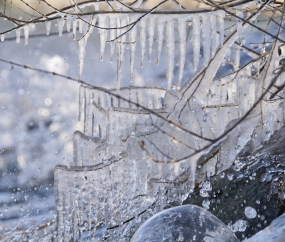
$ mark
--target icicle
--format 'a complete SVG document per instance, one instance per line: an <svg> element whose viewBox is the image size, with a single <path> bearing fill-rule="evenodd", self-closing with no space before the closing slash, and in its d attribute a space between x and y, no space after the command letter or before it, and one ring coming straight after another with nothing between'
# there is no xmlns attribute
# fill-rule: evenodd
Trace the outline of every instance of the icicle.
<svg viewBox="0 0 285 242"><path fill-rule="evenodd" d="M200 15L198 14L194 14L192 18L193 34L193 70L196 71L199 63L200 51Z"/></svg>
<svg viewBox="0 0 285 242"><path fill-rule="evenodd" d="M114 40L116 37L116 29L111 29L110 31L110 41L111 41L110 43L110 62L113 62L115 46L115 41L112 41L111 40ZM110 28L116 28L116 19L117 17L111 14L110 15Z"/></svg>
<svg viewBox="0 0 285 242"><path fill-rule="evenodd" d="M89 30L78 42L79 46L79 79L80 81L82 76L84 64L84 59L86 51L85 50L88 38L89 38L90 32Z"/></svg>
<svg viewBox="0 0 285 242"><path fill-rule="evenodd" d="M106 29L99 29L100 37L100 58L102 62L105 50L106 43L107 39L107 35L108 33ZM108 21L106 17L108 16L105 14L100 14L99 17L99 27L106 28L107 26L107 21Z"/></svg>
<svg viewBox="0 0 285 242"><path fill-rule="evenodd" d="M96 23L96 18L98 17L94 16L92 17L91 18L91 23L89 31L91 33L93 33L94 27Z"/></svg>
<svg viewBox="0 0 285 242"><path fill-rule="evenodd" d="M75 40L76 39L77 25L78 20L76 19L74 19L73 24L73 39Z"/></svg>
<svg viewBox="0 0 285 242"><path fill-rule="evenodd" d="M83 31L83 20L79 19L78 22L79 20L79 33L82 33Z"/></svg>
<svg viewBox="0 0 285 242"><path fill-rule="evenodd" d="M51 21L45 21L46 29L46 35L49 35L51 26Z"/></svg>
<svg viewBox="0 0 285 242"><path fill-rule="evenodd" d="M66 19L66 22L67 32L70 32L71 28L72 17L70 16L69 15Z"/></svg>
<svg viewBox="0 0 285 242"><path fill-rule="evenodd" d="M4 42L5 38L5 34L1 34L1 41Z"/></svg>
<svg viewBox="0 0 285 242"><path fill-rule="evenodd" d="M141 18L140 25L141 28L140 33L140 37L141 53L141 67L143 67L145 51L146 43L146 20L144 17L142 20Z"/></svg>
<svg viewBox="0 0 285 242"><path fill-rule="evenodd" d="M62 18L60 18L58 19L57 20L58 25L59 37L63 36L62 35L64 23L64 19Z"/></svg>
<svg viewBox="0 0 285 242"><path fill-rule="evenodd" d="M122 70L123 68L124 60L124 56L126 44L126 40L127 34L124 34L123 33L127 32L127 29L129 28L125 28L121 29L121 34L123 34L122 37L121 36L119 42L121 42L120 44L119 61L119 70ZM126 18L124 14L121 20L121 24L120 26L122 27L127 25L127 16Z"/></svg>
<svg viewBox="0 0 285 242"><path fill-rule="evenodd" d="M158 43L157 60L157 64L159 64L160 60L161 53L163 42L164 34L164 30L165 20L163 16L159 16L157 19L157 29L158 37L157 41Z"/></svg>
<svg viewBox="0 0 285 242"><path fill-rule="evenodd" d="M25 43L26 46L28 44L29 32L29 25L25 25L24 28Z"/></svg>
<svg viewBox="0 0 285 242"><path fill-rule="evenodd" d="M239 38L241 44L242 32L243 32L242 25L242 21L240 19L236 18L236 25L237 31ZM243 13L242 9L238 8L236 8L236 15L241 18L243 18Z"/></svg>
<svg viewBox="0 0 285 242"><path fill-rule="evenodd" d="M173 76L174 66L174 53L175 45L174 26L174 21L172 16L169 16L166 21L166 45L167 71L167 90L170 90L172 85Z"/></svg>
<svg viewBox="0 0 285 242"><path fill-rule="evenodd" d="M206 14L202 14L203 25L202 30L203 28L203 49L204 61L204 65L205 67L208 66L209 61L210 57L210 47L211 43L210 38L210 22L209 13L204 13Z"/></svg>
<svg viewBox="0 0 285 242"><path fill-rule="evenodd" d="M215 12L210 14L211 31L211 38L212 36L211 43L211 57L212 59L215 55L217 48L216 38L217 34L216 23L216 14Z"/></svg>
<svg viewBox="0 0 285 242"><path fill-rule="evenodd" d="M19 43L20 41L21 32L21 28L17 28L19 29L16 29L16 43Z"/></svg>
<svg viewBox="0 0 285 242"><path fill-rule="evenodd" d="M224 46L223 45L224 39L224 22L225 12L222 10L221 10L217 12L218 14L219 23L220 41L220 47Z"/></svg>
<svg viewBox="0 0 285 242"><path fill-rule="evenodd" d="M237 65L234 65L234 69L237 70L238 70L240 63L240 46L237 45L235 48L235 64Z"/></svg>
<svg viewBox="0 0 285 242"><path fill-rule="evenodd" d="M180 41L179 48L180 55L179 64L179 73L178 86L180 86L183 76L184 67L185 63L186 49L186 23L187 17L183 16L178 18L178 29Z"/></svg>
<svg viewBox="0 0 285 242"><path fill-rule="evenodd" d="M155 22L156 16L152 15L150 15L148 19L148 31L149 37L148 35L149 43L149 61L151 61L152 49L154 36Z"/></svg>
<svg viewBox="0 0 285 242"><path fill-rule="evenodd" d="M136 40L137 42L137 26L135 25L132 29L129 34L130 50L130 82L132 82L133 76L133 72L135 60ZM138 18L138 16L136 15L134 15L130 17L130 23L135 22Z"/></svg>

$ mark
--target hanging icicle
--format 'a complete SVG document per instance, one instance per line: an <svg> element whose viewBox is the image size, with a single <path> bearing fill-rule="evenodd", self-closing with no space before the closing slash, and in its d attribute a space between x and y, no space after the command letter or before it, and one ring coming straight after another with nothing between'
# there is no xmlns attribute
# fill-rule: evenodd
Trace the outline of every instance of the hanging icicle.
<svg viewBox="0 0 285 242"><path fill-rule="evenodd" d="M144 19L141 19L140 24L140 29L141 27L140 34L140 40L141 56L141 67L143 67L145 53L146 41L146 18L142 18Z"/></svg>
<svg viewBox="0 0 285 242"><path fill-rule="evenodd" d="M116 41L113 40L117 37L116 32L117 32L115 28L117 27L117 15L110 15L110 28L113 28L110 31L110 60L111 64L113 62L115 46L116 46Z"/></svg>
<svg viewBox="0 0 285 242"><path fill-rule="evenodd" d="M59 36L60 38L62 36L63 28L65 20L62 18L58 18L60 19L57 19L58 26L58 30Z"/></svg>
<svg viewBox="0 0 285 242"><path fill-rule="evenodd" d="M202 20L203 40L203 49L204 61L204 65L205 67L209 65L208 64L210 59L210 48L211 44L210 31L210 22L209 13L206 13L202 14Z"/></svg>
<svg viewBox="0 0 285 242"><path fill-rule="evenodd" d="M242 32L243 32L242 25L242 20L238 18L236 18L236 26L239 39L239 40L241 44ZM243 10L240 8L236 8L236 16L241 17L239 18L243 18Z"/></svg>
<svg viewBox="0 0 285 242"><path fill-rule="evenodd" d="M183 76L184 67L185 63L186 51L186 24L187 16L183 16L183 15L179 17L178 18L178 23L179 41L180 41L179 46L179 52L180 56L179 63L179 72L178 87L179 85L180 87Z"/></svg>
<svg viewBox="0 0 285 242"><path fill-rule="evenodd" d="M157 19L157 34L158 36L157 41L158 45L157 49L158 47L157 54L157 64L159 64L161 55L162 48L164 35L165 18L164 16L158 16Z"/></svg>
<svg viewBox="0 0 285 242"><path fill-rule="evenodd" d="M167 71L167 90L170 90L172 86L174 66L174 54L175 44L174 25L174 21L173 16L168 16L166 20L166 45Z"/></svg>
<svg viewBox="0 0 285 242"><path fill-rule="evenodd" d="M101 62L103 59L107 39L108 31L105 29L99 29L100 37L100 56ZM106 14L100 14L99 17L99 27L103 28L107 28L108 26L109 21Z"/></svg>
<svg viewBox="0 0 285 242"><path fill-rule="evenodd" d="M217 11L219 23L219 30L220 34L219 35L220 39L220 43L219 44L221 48L223 46L224 38L224 22L225 12L222 10L218 10L220 11Z"/></svg>
<svg viewBox="0 0 285 242"><path fill-rule="evenodd" d="M154 35L155 23L156 16L154 15L150 15L148 19L148 31L149 37L148 35L149 45L149 61L151 61L152 50L153 44Z"/></svg>
<svg viewBox="0 0 285 242"><path fill-rule="evenodd" d="M198 14L194 14L192 15L192 19L193 37L193 45L192 43L193 49L193 70L196 71L199 63L200 53L200 15Z"/></svg>
<svg viewBox="0 0 285 242"><path fill-rule="evenodd" d="M45 21L46 29L46 35L49 35L51 26L51 21Z"/></svg>
<svg viewBox="0 0 285 242"><path fill-rule="evenodd" d="M137 25L135 25L131 30L129 34L130 53L130 82L132 82L133 78L133 74L135 59L135 55L137 40ZM131 15L129 19L129 24L134 22L138 19L139 15Z"/></svg>
<svg viewBox="0 0 285 242"><path fill-rule="evenodd" d="M22 28L24 28L24 33L25 41L25 45L29 44L28 43L29 33L30 26L28 25L26 25Z"/></svg>
<svg viewBox="0 0 285 242"><path fill-rule="evenodd" d="M21 28L17 28L19 29L16 29L16 43L20 43L21 32Z"/></svg>
<svg viewBox="0 0 285 242"><path fill-rule="evenodd" d="M216 37L217 37L216 20L216 14L215 12L210 14L211 31L211 57L212 59L215 55L217 48Z"/></svg>

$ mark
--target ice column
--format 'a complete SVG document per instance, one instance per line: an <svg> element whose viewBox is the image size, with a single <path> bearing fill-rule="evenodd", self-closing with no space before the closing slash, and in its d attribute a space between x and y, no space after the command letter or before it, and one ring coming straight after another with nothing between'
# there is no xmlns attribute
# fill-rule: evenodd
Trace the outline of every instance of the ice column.
<svg viewBox="0 0 285 242"><path fill-rule="evenodd" d="M174 26L174 21L172 16L168 16L166 20L166 49L167 67L167 90L170 90L171 88L173 78L174 64L174 51L175 45Z"/></svg>
<svg viewBox="0 0 285 242"><path fill-rule="evenodd" d="M162 49L164 34L165 19L164 16L158 16L157 19L157 36L158 34L157 41L158 45L157 49L158 47L157 54L157 64L159 64L160 60L161 53Z"/></svg>

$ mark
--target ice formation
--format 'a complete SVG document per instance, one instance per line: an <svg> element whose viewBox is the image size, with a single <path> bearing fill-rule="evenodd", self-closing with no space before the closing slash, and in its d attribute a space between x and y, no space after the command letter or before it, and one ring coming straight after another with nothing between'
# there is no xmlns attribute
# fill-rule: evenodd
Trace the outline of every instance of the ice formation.
<svg viewBox="0 0 285 242"><path fill-rule="evenodd" d="M165 34L167 62L167 90L159 88L133 87L108 90L98 90L84 85L80 86L80 109L79 116L84 128L83 133L77 131L74 135L74 167L58 166L55 171L57 213L58 211L58 236L64 240L101 236L116 241L129 240L128 235L150 216L159 211L167 204L176 201L182 202L193 188L196 181L201 182L211 175L223 171L233 163L238 152L249 142L256 148L283 124L283 114L277 111L280 103L261 102L262 115L259 106L232 132L215 146L211 146L209 139L215 139L237 122L252 106L261 93L260 80L264 80L264 89L271 83L273 71L279 66L278 57L279 43L274 43L269 56L270 62L258 58L237 72L218 79L213 79L223 59L231 48L235 49L235 58L238 64L240 49L235 42L248 24L243 24L241 30L233 32L223 43L223 13L218 12L190 14L192 16L166 16L153 14L152 21L145 17L128 32L128 40L131 44L131 67L134 62L134 52L137 45L132 45L140 34L141 60L142 65L144 59L147 35L152 35L152 29L146 31L149 26L153 27L153 18L157 24L158 42L158 62L163 39ZM203 58L207 66L200 68L188 82L179 90L170 90L173 79L176 18L178 22L179 44L185 47L185 34L184 29L187 18L193 21L193 66L198 69L200 41L200 24L202 19ZM110 26L124 26L135 21L138 16L128 19L123 13L110 19ZM111 48L119 48L119 70L123 67L125 35L118 39ZM175 158L186 157L194 154L194 151L206 146L210 148L174 165L170 162ZM179 74L183 72L185 62L184 51L180 45ZM247 226L240 220L231 227L235 231L243 231ZM204 181L201 192L205 198L212 187ZM110 32L110 38L118 36L129 27ZM165 122L163 116L187 129L185 135L185 130ZM84 49L87 39L86 35L82 40L81 59L84 55ZM252 71L253 67L266 70L259 73ZM260 126L260 118L265 123L265 127ZM209 200L205 199L204 205L209 206ZM250 18L252 20L257 16L253 14ZM207 157L212 152L216 155ZM162 164L154 163L161 160ZM193 131L199 136L192 135ZM218 148L220 152L213 152ZM216 61L210 61L212 57ZM247 125L249 121L253 125Z"/></svg>
<svg viewBox="0 0 285 242"><path fill-rule="evenodd" d="M170 15L157 10L148 15L126 12L111 15L97 14L91 18L86 16L81 19L58 19L59 36L66 20L68 32L73 22L73 37L77 36L77 21L79 25L79 67L79 79L83 73L85 50L88 38L92 32L94 25L100 26L100 56L102 60L106 47L106 41L110 39L111 61L117 56L119 75L117 89L101 90L82 85L80 89L80 105L79 116L84 128L82 132L74 132L74 166L57 166L55 170L56 202L58 217L58 238L66 241L89 237L110 238L111 241L124 241L144 221L153 214L160 211L169 203L176 201L182 202L194 187L195 181L203 183L201 193L206 198L211 186L205 181L209 176L223 171L233 163L238 152L250 141L254 151L277 130L284 124L283 112L278 111L283 107L283 101L273 102L262 101L240 125L212 147L211 140L217 138L237 122L249 110L265 88L270 84L275 69L280 67L278 49L280 44L274 41L267 59L257 58L240 70L240 46L234 43L248 25L237 20L236 30L225 39L224 34L224 12L220 10L211 12L182 13ZM151 59L154 37L157 33L157 63L159 63L165 40L167 89L144 87L121 88L120 83L124 61L126 45L130 45L130 79L132 81L136 48L140 46L140 61L142 67L144 62L147 42L149 59ZM179 44L179 70L178 85L182 83L186 54L186 21L192 21L191 32L193 56L193 69L197 72L178 90L171 90L174 76L176 40ZM236 72L218 79L213 79L225 56L230 54L231 47L234 51ZM232 226L235 231L243 231L246 225L240 220ZM19 43L21 33L21 27L15 31ZM203 66L200 60L200 46L203 50ZM236 16L242 16L242 8L236 10ZM252 22L258 15L254 13L248 18ZM46 21L46 30L48 35L50 28L50 22ZM28 28L24 28L26 42L28 38ZM209 147L197 154L193 151ZM281 54L284 57L284 47L280 46ZM209 200L205 200L204 206L209 206ZM175 158L182 160L173 165ZM99 3L94 8L99 11ZM103 29L107 28L121 27L118 29ZM165 116L172 124L164 120ZM277 84L282 83L279 77ZM269 93L265 98L270 99ZM211 153L216 154L208 157Z"/></svg>

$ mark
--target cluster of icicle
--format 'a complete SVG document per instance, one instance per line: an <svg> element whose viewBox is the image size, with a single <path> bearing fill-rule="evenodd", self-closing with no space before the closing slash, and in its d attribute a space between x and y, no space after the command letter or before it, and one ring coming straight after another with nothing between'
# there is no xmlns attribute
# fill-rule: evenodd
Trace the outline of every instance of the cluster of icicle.
<svg viewBox="0 0 285 242"><path fill-rule="evenodd" d="M106 14L99 14L94 17L87 17L84 22L85 28L82 33L88 32L79 42L79 76L81 77L83 70L86 43L89 36L89 32L92 33L92 27L87 31L89 27L87 23L95 24L98 17L98 26L106 29L99 29L100 37L100 55L102 61L107 41L110 43L110 61L112 62L114 58L115 49L117 49L118 55L118 70L119 68L118 88L119 90L122 73L126 45L130 45L130 81L132 81L136 55L135 54L138 43L140 44L140 61L141 67L143 67L146 53L146 45L148 41L148 60L151 62L154 42L154 37L157 33L157 52L156 63L159 64L164 41L165 41L167 73L167 90L171 89L174 75L175 59L175 44L176 40L175 36L177 31L179 38L179 74L178 85L180 86L183 77L186 55L186 25L192 22L192 26L193 70L196 71L199 65L200 55L201 39L204 39L202 44L204 60L204 66L207 66L210 60L215 54L218 48L223 45L224 35L224 11L219 11L207 13L183 14L184 13L174 14L169 14L158 11L147 15L123 13L106 16Z"/></svg>

